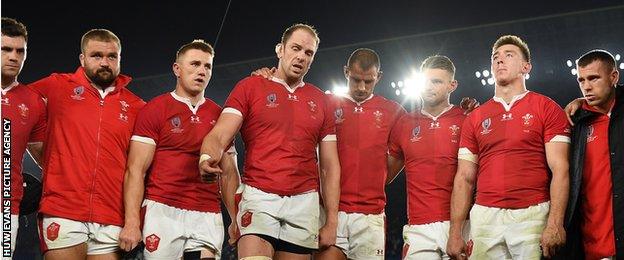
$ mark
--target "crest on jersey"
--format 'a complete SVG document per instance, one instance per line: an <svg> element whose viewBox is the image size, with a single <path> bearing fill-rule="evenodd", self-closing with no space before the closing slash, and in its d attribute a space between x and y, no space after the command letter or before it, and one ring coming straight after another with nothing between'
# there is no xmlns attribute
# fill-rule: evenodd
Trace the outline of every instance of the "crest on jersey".
<svg viewBox="0 0 624 260"><path fill-rule="evenodd" d="M154 234L148 235L145 240L145 249L150 252L153 252L158 249L160 239L157 235Z"/></svg>
<svg viewBox="0 0 624 260"><path fill-rule="evenodd" d="M274 108L278 106L279 104L275 103L277 102L277 97L275 93L270 93L266 98L268 103L265 105L270 108Z"/></svg>
<svg viewBox="0 0 624 260"><path fill-rule="evenodd" d="M510 113L504 113L502 116L501 121L508 121L513 119L511 111Z"/></svg>
<svg viewBox="0 0 624 260"><path fill-rule="evenodd" d="M27 119L29 114L29 109L23 102L22 104L18 105L19 111L20 109L20 114L23 119Z"/></svg>
<svg viewBox="0 0 624 260"><path fill-rule="evenodd" d="M481 124L482 128L481 134L483 135L487 134L492 131L491 130L490 128L491 126L491 118L486 118L488 119L483 120Z"/></svg>
<svg viewBox="0 0 624 260"><path fill-rule="evenodd" d="M344 120L344 113L342 108L337 108L334 112L335 119L335 123L338 124L342 123Z"/></svg>
<svg viewBox="0 0 624 260"><path fill-rule="evenodd" d="M73 89L73 91L74 95L70 96L75 100L82 100L85 98L81 96L84 94L84 86L78 86Z"/></svg>
<svg viewBox="0 0 624 260"><path fill-rule="evenodd" d="M598 137L594 135L594 126L592 125L591 124L588 128L587 137L587 141L585 142L589 143L593 141Z"/></svg>
<svg viewBox="0 0 624 260"><path fill-rule="evenodd" d="M120 102L121 111L127 112L130 105L126 102L126 101L122 100Z"/></svg>
<svg viewBox="0 0 624 260"><path fill-rule="evenodd" d="M178 116L171 118L170 122L173 127L171 130L171 132L176 133L182 133L183 131L183 129L181 127L181 120L179 116Z"/></svg>
<svg viewBox="0 0 624 260"><path fill-rule="evenodd" d="M421 131L421 127L420 126L416 126L416 127L412 129L412 137L410 139L411 142L415 142L419 141L422 137L420 135Z"/></svg>
<svg viewBox="0 0 624 260"><path fill-rule="evenodd" d="M451 135L453 136L457 136L459 133L460 127L454 124L455 125L450 126L449 129L451 131Z"/></svg>
<svg viewBox="0 0 624 260"><path fill-rule="evenodd" d="M383 113L378 110L376 110L373 114L375 117L375 124L377 128L381 128L382 124L382 119Z"/></svg>
<svg viewBox="0 0 624 260"><path fill-rule="evenodd" d="M532 114L528 113L523 116L522 117L523 121L523 125L526 126L531 126L533 124L533 120L534 116Z"/></svg>
<svg viewBox="0 0 624 260"><path fill-rule="evenodd" d="M308 101L307 103L309 107L310 112L315 113L317 112L317 104L313 101Z"/></svg>

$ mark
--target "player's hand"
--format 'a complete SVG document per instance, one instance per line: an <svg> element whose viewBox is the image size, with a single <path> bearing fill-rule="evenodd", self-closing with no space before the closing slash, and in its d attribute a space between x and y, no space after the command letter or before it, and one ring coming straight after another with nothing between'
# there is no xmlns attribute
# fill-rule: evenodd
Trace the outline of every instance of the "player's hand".
<svg viewBox="0 0 624 260"><path fill-rule="evenodd" d="M218 164L219 164L219 162L217 158L210 158L208 159L203 161L199 164L200 172L201 177L202 181L209 183L215 183L219 176L218 175L222 174L222 170Z"/></svg>
<svg viewBox="0 0 624 260"><path fill-rule="evenodd" d="M251 76L261 76L268 79L268 78L272 77L276 70L276 68L274 67L270 69L266 67L263 67L263 68L256 70L251 73Z"/></svg>
<svg viewBox="0 0 624 260"><path fill-rule="evenodd" d="M480 103L475 99L473 98L465 97L461 100L460 104L460 108L464 110L464 114L467 114L471 112L478 107L479 107Z"/></svg>
<svg viewBox="0 0 624 260"><path fill-rule="evenodd" d="M575 114L577 110L579 110L583 104L584 98L577 98L569 103L564 109L565 112L568 120L571 125L573 126L574 124L571 118L571 116Z"/></svg>
<svg viewBox="0 0 624 260"><path fill-rule="evenodd" d="M540 242L543 256L547 258L551 258L556 254L557 250L561 248L565 243L566 237L566 233L562 225L547 225L542 234L541 240Z"/></svg>
<svg viewBox="0 0 624 260"><path fill-rule="evenodd" d="M119 235L119 239L120 247L123 250L128 252L135 248L139 243L142 239L142 236L141 231L138 225L125 225Z"/></svg>
<svg viewBox="0 0 624 260"><path fill-rule="evenodd" d="M228 242L230 245L235 247L236 245L236 243L240 235L237 224L236 225L236 220L233 220L231 224L229 225L228 229L228 233L229 237Z"/></svg>
<svg viewBox="0 0 624 260"><path fill-rule="evenodd" d="M326 249L330 246L335 245L336 241L337 231L337 223L332 223L328 222L320 229L319 234L319 249L322 250Z"/></svg>
<svg viewBox="0 0 624 260"><path fill-rule="evenodd" d="M467 248L466 242L465 242L461 236L459 236L451 235L448 240L447 245L447 253L451 259L455 259L459 260L468 259Z"/></svg>

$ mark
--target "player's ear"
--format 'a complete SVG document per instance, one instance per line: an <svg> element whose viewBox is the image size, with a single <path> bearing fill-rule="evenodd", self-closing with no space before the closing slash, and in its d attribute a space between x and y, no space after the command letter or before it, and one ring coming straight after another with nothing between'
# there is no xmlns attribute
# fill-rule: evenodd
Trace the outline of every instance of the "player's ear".
<svg viewBox="0 0 624 260"><path fill-rule="evenodd" d="M283 47L282 43L277 43L279 44L276 44L275 48L275 52L279 60L280 58L281 60L282 55Z"/></svg>

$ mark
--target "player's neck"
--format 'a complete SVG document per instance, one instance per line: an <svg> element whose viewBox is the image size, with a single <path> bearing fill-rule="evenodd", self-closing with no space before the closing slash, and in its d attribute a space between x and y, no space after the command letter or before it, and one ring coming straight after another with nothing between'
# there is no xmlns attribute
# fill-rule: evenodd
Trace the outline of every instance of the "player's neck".
<svg viewBox="0 0 624 260"><path fill-rule="evenodd" d="M198 94L188 93L189 92L183 90L182 87L176 87L176 90L175 88L174 93L178 96L186 99L190 102L192 106L196 106L202 99L204 96L204 91L197 93Z"/></svg>
<svg viewBox="0 0 624 260"><path fill-rule="evenodd" d="M424 103L423 106L422 110L432 116L436 117L440 115L440 114L451 106L451 105L448 99L446 101L438 103L439 104L432 104Z"/></svg>
<svg viewBox="0 0 624 260"><path fill-rule="evenodd" d="M293 88L299 85L303 80L303 78L291 78L287 77L285 73L282 71L278 69L273 76L274 77L283 81L290 87Z"/></svg>
<svg viewBox="0 0 624 260"><path fill-rule="evenodd" d="M17 82L17 77L5 77L3 76L1 81L2 89L4 89L12 86L16 84Z"/></svg>
<svg viewBox="0 0 624 260"><path fill-rule="evenodd" d="M603 114L608 114L612 109L615 103L615 91L612 91L611 96L610 96L608 101L598 105L592 107L594 108L594 109Z"/></svg>
<svg viewBox="0 0 624 260"><path fill-rule="evenodd" d="M524 80L520 80L522 81L511 82L510 84L504 85L500 84L502 85L497 84L495 88L495 97L497 97L503 99L507 104L511 103L512 99L516 96L524 93L528 91L527 90Z"/></svg>

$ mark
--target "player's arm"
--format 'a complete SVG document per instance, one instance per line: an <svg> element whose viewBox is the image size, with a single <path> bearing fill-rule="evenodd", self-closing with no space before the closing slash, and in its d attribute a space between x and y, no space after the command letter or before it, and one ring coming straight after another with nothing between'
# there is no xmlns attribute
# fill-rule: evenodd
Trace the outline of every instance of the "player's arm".
<svg viewBox="0 0 624 260"><path fill-rule="evenodd" d="M141 205L144 195L144 180L147 170L151 164L155 151L155 144L151 144L132 140L130 143L127 165L124 177L124 184L123 195L125 214L125 221L124 226L119 236L120 244L121 249L128 251L132 250L141 240L141 232L140 227L141 223L140 216L140 211Z"/></svg>
<svg viewBox="0 0 624 260"><path fill-rule="evenodd" d="M227 152L220 162L220 166L223 171L220 180L221 193L223 201L230 217L231 221L231 225L228 229L231 241L235 241L236 238L234 238L236 227L236 207L235 194L240 183L240 179L237 164L237 155L235 149L229 149L232 150Z"/></svg>
<svg viewBox="0 0 624 260"><path fill-rule="evenodd" d="M398 175L404 167L404 158L401 156L396 157L391 154L388 154L387 159L387 164L388 174L386 180L386 184L390 184Z"/></svg>
<svg viewBox="0 0 624 260"><path fill-rule="evenodd" d="M460 152L460 158L458 161L458 168L455 176L451 198L451 214L449 234L449 240L447 246L447 252L452 258L459 259L467 259L465 241L463 241L462 234L463 227L472 203L473 193L476 181L476 177L478 169L476 155L467 154L463 155Z"/></svg>
<svg viewBox="0 0 624 260"><path fill-rule="evenodd" d="M201 155L199 163L200 167L200 171L203 176L207 174L212 175L222 173L222 169L220 169L218 165L224 152L224 150L231 142L243 123L243 119L242 115L235 113L227 112L227 107L219 118L216 124L206 137L204 137L201 149Z"/></svg>
<svg viewBox="0 0 624 260"><path fill-rule="evenodd" d="M327 219L325 225L321 228L319 244L322 248L335 244L338 218L338 208L340 193L340 167L336 141L321 141L320 146L321 189L322 195Z"/></svg>
<svg viewBox="0 0 624 260"><path fill-rule="evenodd" d="M546 159L549 167L552 173L552 177L550 185L550 209L548 219L542 237L542 250L545 257L550 257L554 255L556 250L565 243L565 231L563 226L565 211L567 206L569 190L569 163L568 159L569 149L569 144L565 142L554 142L552 141L545 144Z"/></svg>
<svg viewBox="0 0 624 260"><path fill-rule="evenodd" d="M43 151L43 142L31 142L33 143L28 143L27 148L27 150L31 157L34 161L39 167L40 168L42 167Z"/></svg>

